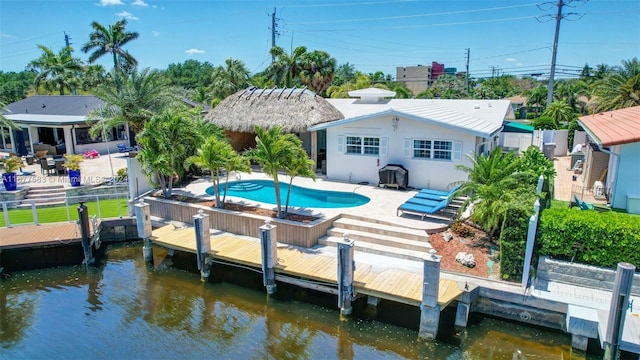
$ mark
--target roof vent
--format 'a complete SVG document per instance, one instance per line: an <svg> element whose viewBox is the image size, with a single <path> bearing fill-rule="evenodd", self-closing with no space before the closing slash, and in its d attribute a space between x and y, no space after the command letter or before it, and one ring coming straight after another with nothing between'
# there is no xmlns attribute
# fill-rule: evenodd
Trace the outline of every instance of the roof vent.
<svg viewBox="0 0 640 360"><path fill-rule="evenodd" d="M361 103L375 103L382 102L386 98L394 97L397 92L376 88L367 88L358 90L350 91L348 93L350 97L359 97Z"/></svg>
<svg viewBox="0 0 640 360"><path fill-rule="evenodd" d="M480 109L480 105L479 104L475 104L474 107L474 109Z"/></svg>

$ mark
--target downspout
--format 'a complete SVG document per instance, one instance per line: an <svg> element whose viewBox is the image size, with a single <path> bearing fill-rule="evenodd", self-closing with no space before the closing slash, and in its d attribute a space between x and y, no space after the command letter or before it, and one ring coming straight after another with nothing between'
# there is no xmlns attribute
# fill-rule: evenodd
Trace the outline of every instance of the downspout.
<svg viewBox="0 0 640 360"><path fill-rule="evenodd" d="M76 139L75 132L75 124L73 124L71 130L71 137L73 137L69 140L71 140L72 153L74 154L76 153L75 148L75 143Z"/></svg>
<svg viewBox="0 0 640 360"><path fill-rule="evenodd" d="M616 192L614 191L617 187L617 184L619 176L619 168L620 154L617 153L607 149L604 149L600 143L597 143L598 147L599 150L610 155L614 155L617 159L616 164L616 173L614 179L613 187L612 188L611 193L613 194ZM610 199L610 204L611 208L613 204L613 199Z"/></svg>

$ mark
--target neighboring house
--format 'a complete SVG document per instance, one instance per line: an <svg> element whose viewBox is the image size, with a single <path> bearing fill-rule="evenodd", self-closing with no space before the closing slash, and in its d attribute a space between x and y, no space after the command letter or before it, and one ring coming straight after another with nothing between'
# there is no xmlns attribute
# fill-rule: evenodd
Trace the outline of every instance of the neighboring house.
<svg viewBox="0 0 640 360"><path fill-rule="evenodd" d="M597 189L601 186L612 207L626 210L630 213L640 214L640 106L633 107L580 117L577 121L587 133L589 146L586 146L585 157L584 179L586 188L594 188L594 196L599 195ZM597 180L601 184L596 184Z"/></svg>
<svg viewBox="0 0 640 360"><path fill-rule="evenodd" d="M514 151L521 153L527 150L531 146L538 143L533 142L538 138L534 134L534 127L532 126L516 122L509 121L505 121L503 125L503 129L499 135L498 145L508 151Z"/></svg>
<svg viewBox="0 0 640 360"><path fill-rule="evenodd" d="M471 161L464 155L487 152L497 145L498 134L502 128L504 119L513 115L509 101L505 100L449 100L427 99L388 99L396 94L387 90L369 88L350 92L350 96L360 99L327 99L330 103L344 115L344 119L316 125L308 129L313 132L326 132L327 153L326 174L329 179L377 184L379 180L379 169L388 164L401 164L409 171L409 187L447 189L451 182L467 180L467 174L456 168L461 164L471 166Z"/></svg>
<svg viewBox="0 0 640 360"><path fill-rule="evenodd" d="M93 140L89 135L90 122L87 117L91 110L104 106L104 102L94 96L32 96L5 106L9 112L4 114L5 118L12 120L20 129L9 131L3 129L3 136L0 148L6 151L15 152L21 155L32 154L41 150L48 150L48 154L52 155L70 153L81 154L85 151L96 149L100 153L107 153L107 146L110 152L118 152L117 144L122 143L129 144L129 131L127 126L123 125L116 128L105 129L104 133Z"/></svg>

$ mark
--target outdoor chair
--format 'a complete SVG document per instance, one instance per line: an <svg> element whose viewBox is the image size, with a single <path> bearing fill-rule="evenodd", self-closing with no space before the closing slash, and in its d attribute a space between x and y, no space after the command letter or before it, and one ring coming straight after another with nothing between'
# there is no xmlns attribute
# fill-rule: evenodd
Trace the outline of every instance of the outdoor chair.
<svg viewBox="0 0 640 360"><path fill-rule="evenodd" d="M66 168L64 165L64 161L55 161L54 170L55 168L56 175L64 175L66 172Z"/></svg>
<svg viewBox="0 0 640 360"><path fill-rule="evenodd" d="M578 198L577 194L574 194L574 198L575 206L579 207L582 210L594 210L595 208L594 204L583 201Z"/></svg>
<svg viewBox="0 0 640 360"><path fill-rule="evenodd" d="M44 175L45 170L47 173L47 175L50 175L52 170L55 171L55 164L49 164L47 158L43 158L45 157L39 159L40 164L41 168L41 174Z"/></svg>
<svg viewBox="0 0 640 360"><path fill-rule="evenodd" d="M35 158L38 160L42 158L45 158L48 152L48 150L40 150L35 152Z"/></svg>
<svg viewBox="0 0 640 360"><path fill-rule="evenodd" d="M118 149L120 153L125 153L135 150L131 147L127 147L125 144L121 143L119 144L117 144Z"/></svg>

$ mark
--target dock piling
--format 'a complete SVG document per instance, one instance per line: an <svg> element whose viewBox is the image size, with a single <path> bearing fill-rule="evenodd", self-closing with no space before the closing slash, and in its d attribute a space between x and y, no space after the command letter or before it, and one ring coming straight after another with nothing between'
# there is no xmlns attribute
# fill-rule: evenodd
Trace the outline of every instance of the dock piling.
<svg viewBox="0 0 640 360"><path fill-rule="evenodd" d="M153 254L151 242L149 238L151 237L152 231L150 215L150 206L141 199L140 202L134 205L134 210L136 218L136 221L138 236L143 239L144 244L143 247L143 254L145 262L153 264Z"/></svg>
<svg viewBox="0 0 640 360"><path fill-rule="evenodd" d="M635 271L635 266L629 263L618 263L610 307L608 320L605 337L605 350L604 359L608 360L619 359L619 354L620 344L624 327L625 318L629 307L629 301L633 278Z"/></svg>
<svg viewBox="0 0 640 360"><path fill-rule="evenodd" d="M204 210L199 210L197 214L193 216L195 231L196 248L197 264L201 274L201 281L206 281L210 274L211 261L207 261L207 254L211 251L210 236L210 222L208 214L204 214Z"/></svg>
<svg viewBox="0 0 640 360"><path fill-rule="evenodd" d="M350 240L348 235L346 232L343 236L343 242L337 242L337 248L338 266L337 273L338 277L337 281L338 285L338 306L341 311L341 315L350 315L352 311L352 307L351 302L354 297L354 292L353 283L355 267L354 254L354 241Z"/></svg>
<svg viewBox="0 0 640 360"><path fill-rule="evenodd" d="M435 249L432 249L429 256L423 259L423 293L420 307L421 313L420 319L419 334L420 338L432 340L436 338L438 330L440 313L440 307L438 303L440 268L441 256L437 255Z"/></svg>
<svg viewBox="0 0 640 360"><path fill-rule="evenodd" d="M80 202L80 204L77 209L78 213L78 224L80 228L82 240L81 241L84 253L84 262L86 265L93 264L94 260L92 253L91 244L88 211L87 207L84 204L84 202Z"/></svg>
<svg viewBox="0 0 640 360"><path fill-rule="evenodd" d="M276 291L275 274L274 267L277 263L277 244L275 236L272 232L276 227L275 225L271 225L271 220L266 218L265 224L260 227L261 253L261 259L263 275L263 284L266 288L269 295L274 294Z"/></svg>

